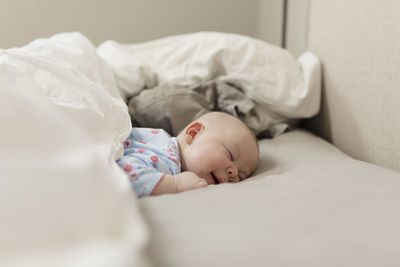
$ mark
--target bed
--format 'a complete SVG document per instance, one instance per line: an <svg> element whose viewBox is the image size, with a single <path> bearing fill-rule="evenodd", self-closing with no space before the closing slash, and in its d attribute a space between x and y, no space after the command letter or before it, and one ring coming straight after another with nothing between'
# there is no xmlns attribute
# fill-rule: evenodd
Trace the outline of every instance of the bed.
<svg viewBox="0 0 400 267"><path fill-rule="evenodd" d="M192 266L400 266L400 179L399 62L400 55L397 47L400 41L398 13L400 6L397 1L310 1L307 55L296 60L285 51L246 37L219 33L201 33L170 37L145 45L123 45L110 40L95 47L88 38L78 32L58 34L49 38L37 39L24 47L0 50L0 121L2 126L0 144L0 219L0 266ZM246 85L240 94L267 101L261 106L254 106L251 115L238 112L259 137L260 161L254 174L248 180L235 184L221 184L187 192L136 199L124 172L114 163L123 151L123 142L132 127L132 117L142 109L137 103L130 104L133 95L140 95L142 88L152 88L154 84L171 87L171 79L186 89L200 80L215 89L211 82L220 69L211 67L202 72L189 73L170 67L180 65L171 60L165 65L156 64L156 72L149 71L153 66L142 66L142 58L128 56L139 53L145 54L144 48L162 45L169 48L157 54L147 54L157 61L177 50L172 47L181 41L189 46L199 35L223 44L222 39L246 40L237 49L252 47L244 58L253 66L264 56L258 51L269 51L276 81L266 77L251 76L247 70L237 71L238 62L230 61L219 80L236 88L237 84ZM185 114L200 114L211 108L206 101ZM220 67L226 58L217 52L208 57ZM183 125L178 121L167 120L169 129L173 134ZM161 107L176 115L176 104ZM258 85L270 81L268 93ZM238 110L226 104L226 112ZM183 60L188 50L180 50ZM184 97L193 100L193 94Z"/></svg>

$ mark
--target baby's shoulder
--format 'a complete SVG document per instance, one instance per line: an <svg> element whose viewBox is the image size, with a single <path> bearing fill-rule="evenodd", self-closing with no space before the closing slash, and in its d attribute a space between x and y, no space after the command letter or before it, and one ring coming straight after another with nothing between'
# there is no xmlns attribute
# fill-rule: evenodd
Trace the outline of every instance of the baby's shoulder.
<svg viewBox="0 0 400 267"><path fill-rule="evenodd" d="M132 128L131 135L131 136L134 140L150 142L168 142L171 138L171 137L167 132L162 129L147 128L135 127L136 128Z"/></svg>

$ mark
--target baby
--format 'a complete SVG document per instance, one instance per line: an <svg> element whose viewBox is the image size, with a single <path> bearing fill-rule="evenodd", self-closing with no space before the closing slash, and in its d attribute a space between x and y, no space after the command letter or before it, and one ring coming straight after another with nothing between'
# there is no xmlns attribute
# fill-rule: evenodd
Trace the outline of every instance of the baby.
<svg viewBox="0 0 400 267"><path fill-rule="evenodd" d="M124 156L116 162L129 176L135 191L139 197L159 194L180 192L193 189L205 187L209 184L217 184L229 182L239 182L250 176L258 164L258 145L254 134L238 119L225 113L217 112L211 112L202 116L190 124L175 137L171 137L168 133L160 129L138 128L133 128L131 134L125 142L125 149Z"/></svg>

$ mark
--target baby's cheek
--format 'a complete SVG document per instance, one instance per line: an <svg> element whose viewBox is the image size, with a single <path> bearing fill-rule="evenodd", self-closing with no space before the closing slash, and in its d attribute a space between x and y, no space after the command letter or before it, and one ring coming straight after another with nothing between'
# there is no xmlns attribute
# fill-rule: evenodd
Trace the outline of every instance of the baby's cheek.
<svg viewBox="0 0 400 267"><path fill-rule="evenodd" d="M190 151L190 152L186 154L186 157L182 160L184 160L186 164L186 169L183 171L190 171L196 173L198 172L198 169L201 165L202 160L201 159L200 155L195 151Z"/></svg>
<svg viewBox="0 0 400 267"><path fill-rule="evenodd" d="M227 160L226 156L222 155L215 155L206 159L205 160L210 168L213 170L217 170L222 169L227 165Z"/></svg>
<svg viewBox="0 0 400 267"><path fill-rule="evenodd" d="M207 162L209 164L214 161L215 161L217 157L214 155L216 154L212 152L214 151L198 151L192 155L196 158L197 163L198 162Z"/></svg>

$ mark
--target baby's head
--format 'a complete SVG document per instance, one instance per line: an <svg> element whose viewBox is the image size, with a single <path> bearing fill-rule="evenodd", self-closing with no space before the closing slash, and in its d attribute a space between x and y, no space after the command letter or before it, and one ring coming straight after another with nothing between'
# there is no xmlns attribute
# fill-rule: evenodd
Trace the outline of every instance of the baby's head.
<svg viewBox="0 0 400 267"><path fill-rule="evenodd" d="M249 177L256 167L258 162L258 146L256 138L249 128L236 118L225 113L217 112L212 112L204 115L188 125L177 137L181 153L182 171L190 171L195 173L202 178L206 180L208 184L215 184L229 182L238 182Z"/></svg>

